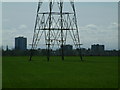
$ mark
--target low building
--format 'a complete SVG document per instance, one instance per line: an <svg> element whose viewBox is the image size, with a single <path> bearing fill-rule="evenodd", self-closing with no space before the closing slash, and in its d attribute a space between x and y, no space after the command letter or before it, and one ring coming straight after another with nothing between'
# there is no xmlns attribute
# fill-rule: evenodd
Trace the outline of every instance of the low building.
<svg viewBox="0 0 120 90"><path fill-rule="evenodd" d="M64 54L65 56L69 56L73 54L72 51L73 53L73 46L71 45L63 45ZM61 48L62 50L62 47Z"/></svg>
<svg viewBox="0 0 120 90"><path fill-rule="evenodd" d="M104 53L105 48L104 45L94 44L95 45L91 45L91 54L94 55L103 55Z"/></svg>

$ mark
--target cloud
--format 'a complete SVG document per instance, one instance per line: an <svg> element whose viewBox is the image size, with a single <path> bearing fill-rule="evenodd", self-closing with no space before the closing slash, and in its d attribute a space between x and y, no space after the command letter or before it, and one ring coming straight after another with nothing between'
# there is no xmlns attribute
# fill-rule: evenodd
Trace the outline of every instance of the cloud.
<svg viewBox="0 0 120 90"><path fill-rule="evenodd" d="M3 18L2 21L5 22L9 22L9 19L5 18L7 19Z"/></svg>
<svg viewBox="0 0 120 90"><path fill-rule="evenodd" d="M97 30L98 29L97 25L93 24L88 24L90 25L86 25L85 27L92 30Z"/></svg>
<svg viewBox="0 0 120 90"><path fill-rule="evenodd" d="M84 26L79 27L80 30L97 30L99 27L97 25L93 24L89 24Z"/></svg>
<svg viewBox="0 0 120 90"><path fill-rule="evenodd" d="M83 47L90 47L90 45L95 43L107 45L106 46L107 49L114 48L118 48L118 34L117 23L114 22L112 23L105 27L106 26L101 26L93 24L86 25L81 27L79 27L80 37L81 42L83 45Z"/></svg>
<svg viewBox="0 0 120 90"><path fill-rule="evenodd" d="M114 22L112 23L108 26L108 29L112 29L113 30L118 29L118 23Z"/></svg>
<svg viewBox="0 0 120 90"><path fill-rule="evenodd" d="M113 22L114 23L110 23L108 26L104 27L106 26L101 26L94 24L89 24L84 26L80 26L79 28L80 40L83 45L82 47L88 48L89 46L89 49L92 44L103 44L105 45L107 49L113 48L114 49L115 47L115 50L118 46L118 30L116 29L115 28L117 28L117 23ZM20 24L18 28L14 28L3 30L3 45L6 46L4 45L9 45L13 47L14 47L14 38L18 36L23 36L27 37L28 41L28 45L29 44L32 42L33 30L28 29L27 26L22 24L21 26ZM72 42L70 38L71 38L69 34L67 39L69 43L69 41ZM43 40L44 36L43 35L42 42L44 39ZM113 30L112 27L114 27L114 28ZM43 41L42 44L44 44Z"/></svg>
<svg viewBox="0 0 120 90"><path fill-rule="evenodd" d="M27 26L23 24L19 26L18 29L26 29L27 27Z"/></svg>
<svg viewBox="0 0 120 90"><path fill-rule="evenodd" d="M6 29L2 30L2 42L3 40L2 45L7 46L5 45L9 45L10 48L14 48L14 41L15 37L22 36L29 38L28 39L28 44L31 43L33 32L33 30L30 31L27 27L26 25L19 25L19 27L15 28Z"/></svg>

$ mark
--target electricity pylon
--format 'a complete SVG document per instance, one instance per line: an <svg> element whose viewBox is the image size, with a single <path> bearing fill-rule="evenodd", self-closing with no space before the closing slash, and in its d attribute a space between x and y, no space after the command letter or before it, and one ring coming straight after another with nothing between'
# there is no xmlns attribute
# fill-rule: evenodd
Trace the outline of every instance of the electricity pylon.
<svg viewBox="0 0 120 90"><path fill-rule="evenodd" d="M34 51L37 47L41 39L43 45L43 38L44 36L44 41L46 46L47 52L47 58L48 62L50 58L50 53L51 51L54 47L56 45L60 48L61 46L61 52L62 60L64 60L64 53L63 46L65 45L68 38L67 36L69 36L72 40L72 41L79 53L81 61L83 61L82 58L80 44L81 46L80 41L79 34L78 30L76 14L74 3L75 2L69 2L70 8L71 6L71 11L64 11L64 2L60 1L55 2L52 0L49 2L48 2L48 9L45 11L41 12L43 2L39 2L38 5L36 20L34 30L33 40L32 43L30 59L29 58L30 62L33 55L33 49ZM57 6L58 10L56 11L54 6ZM43 7L46 8L47 8L47 7Z"/></svg>

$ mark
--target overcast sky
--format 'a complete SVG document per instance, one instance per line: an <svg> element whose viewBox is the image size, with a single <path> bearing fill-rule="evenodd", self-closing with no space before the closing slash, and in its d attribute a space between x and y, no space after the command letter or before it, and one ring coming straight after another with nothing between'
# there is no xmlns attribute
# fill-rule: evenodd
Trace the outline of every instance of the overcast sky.
<svg viewBox="0 0 120 90"><path fill-rule="evenodd" d="M105 45L105 48L108 49L118 49L118 28L117 30L118 24L118 3L116 2L77 2L75 3L77 18L80 35L81 44L82 42L83 46L81 47L89 48L93 44L101 44ZM31 43L33 34L33 30L36 16L37 3L35 2L21 2L17 3L13 2L3 2L2 5L2 35L3 43L2 41L3 46L4 46L8 45L10 48L14 48L14 38L18 36L23 36L27 37L28 41L28 45L29 44ZM68 6L64 6L67 8L68 8ZM27 46L30 47L29 45Z"/></svg>

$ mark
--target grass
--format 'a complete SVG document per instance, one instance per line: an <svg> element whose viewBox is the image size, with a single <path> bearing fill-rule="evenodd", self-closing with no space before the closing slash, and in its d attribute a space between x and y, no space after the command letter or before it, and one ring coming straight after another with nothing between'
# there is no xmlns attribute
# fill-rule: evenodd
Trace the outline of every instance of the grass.
<svg viewBox="0 0 120 90"><path fill-rule="evenodd" d="M86 61L82 62L80 61L79 57L65 57L65 60L63 61L62 62L60 57L51 57L50 62L47 62L46 57L36 57L38 56L33 57L33 61L29 62L28 59L29 57L22 56L20 57L3 57L3 88L117 88L118 86L118 57L93 56L88 56L84 57L84 60Z"/></svg>

